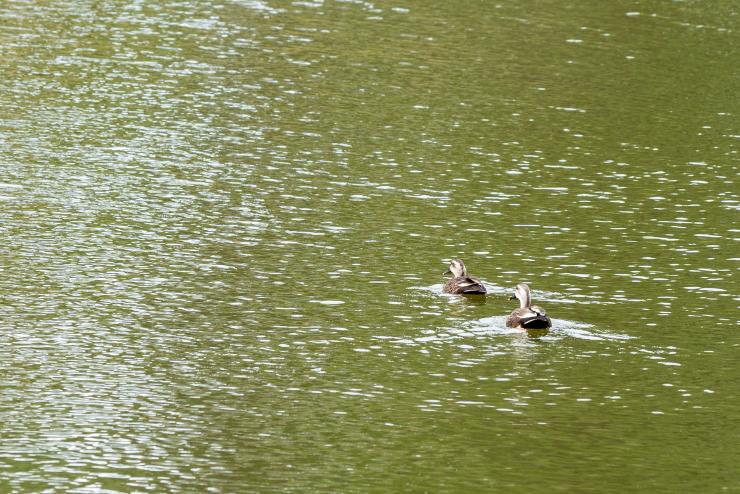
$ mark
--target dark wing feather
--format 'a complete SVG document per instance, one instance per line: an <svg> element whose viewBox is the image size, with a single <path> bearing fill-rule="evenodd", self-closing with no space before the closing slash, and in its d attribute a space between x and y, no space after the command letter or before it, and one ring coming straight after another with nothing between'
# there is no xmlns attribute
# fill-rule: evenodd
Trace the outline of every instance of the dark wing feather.
<svg viewBox="0 0 740 494"><path fill-rule="evenodd" d="M477 279L471 277L465 276L451 279L444 285L443 290L444 293L462 294L466 294L470 295L475 294L485 294L486 292L485 286Z"/></svg>
<svg viewBox="0 0 740 494"><path fill-rule="evenodd" d="M551 327L551 322L544 310L536 306L532 306L534 307L515 309L508 317L506 323L507 327L519 327L527 329L545 329Z"/></svg>
<svg viewBox="0 0 740 494"><path fill-rule="evenodd" d="M463 278L460 283L460 286L462 290L462 293L473 294L485 294L486 290L485 286L477 278L469 277L469 276Z"/></svg>

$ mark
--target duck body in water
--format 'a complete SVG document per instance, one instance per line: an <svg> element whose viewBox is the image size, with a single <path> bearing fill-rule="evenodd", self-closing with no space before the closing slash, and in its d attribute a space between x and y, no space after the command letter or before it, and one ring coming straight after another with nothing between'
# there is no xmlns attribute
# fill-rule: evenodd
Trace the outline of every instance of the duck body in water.
<svg viewBox="0 0 740 494"><path fill-rule="evenodd" d="M484 295L487 293L484 285L480 280L467 274L466 268L464 262L460 259L454 259L450 262L448 270L444 274L451 274L454 276L445 283L442 290L444 293L468 295Z"/></svg>
<svg viewBox="0 0 740 494"><path fill-rule="evenodd" d="M531 304L531 299L530 290L527 284L521 283L516 286L514 295L510 299L518 299L521 307L515 310L507 317L506 323L506 327L528 329L547 329L551 327L551 321L543 308Z"/></svg>

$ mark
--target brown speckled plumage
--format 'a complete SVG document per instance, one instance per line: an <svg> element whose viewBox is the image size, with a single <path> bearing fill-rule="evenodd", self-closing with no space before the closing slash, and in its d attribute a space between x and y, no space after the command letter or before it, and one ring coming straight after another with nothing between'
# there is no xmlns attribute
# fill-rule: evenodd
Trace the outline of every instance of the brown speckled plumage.
<svg viewBox="0 0 740 494"><path fill-rule="evenodd" d="M466 267L461 259L453 259L450 263L448 271L444 274L452 274L454 277L447 281L442 290L444 293L470 295L482 295L486 294L486 289L482 282L478 279L467 275Z"/></svg>
<svg viewBox="0 0 740 494"><path fill-rule="evenodd" d="M507 318L506 323L506 327L529 329L546 329L551 327L551 322L544 309L538 306L531 305L531 299L530 290L527 284L522 283L517 285L513 298L519 299L520 307L512 312Z"/></svg>

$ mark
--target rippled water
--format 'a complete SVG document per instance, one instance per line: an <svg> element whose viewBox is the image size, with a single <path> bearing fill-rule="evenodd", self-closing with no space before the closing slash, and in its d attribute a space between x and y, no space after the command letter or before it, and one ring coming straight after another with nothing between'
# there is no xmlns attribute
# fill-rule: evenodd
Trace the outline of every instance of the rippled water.
<svg viewBox="0 0 740 494"><path fill-rule="evenodd" d="M737 9L733 2L470 2L461 4L340 2L9 2L0 5L0 99L4 116L0 133L0 309L4 358L0 359L0 490L11 492L476 492L691 492L738 491L738 301L738 148ZM514 284L530 282L534 298L553 318L553 330L540 336L504 328ZM490 290L486 300L442 295L442 272L451 257L461 257Z"/></svg>

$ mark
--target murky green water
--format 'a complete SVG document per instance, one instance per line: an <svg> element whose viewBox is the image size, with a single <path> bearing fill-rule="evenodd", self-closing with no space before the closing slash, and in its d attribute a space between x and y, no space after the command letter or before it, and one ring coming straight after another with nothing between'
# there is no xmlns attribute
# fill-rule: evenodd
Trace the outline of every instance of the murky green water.
<svg viewBox="0 0 740 494"><path fill-rule="evenodd" d="M0 492L739 492L740 428L738 304L738 150L740 102L737 2L652 1L582 2L245 2L5 2L0 5L0 160L0 345ZM525 280L555 321L551 333L538 339L504 329L512 287ZM485 302L445 296L439 293L446 259L459 256L490 288Z"/></svg>

